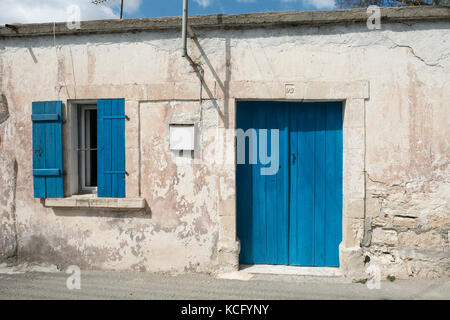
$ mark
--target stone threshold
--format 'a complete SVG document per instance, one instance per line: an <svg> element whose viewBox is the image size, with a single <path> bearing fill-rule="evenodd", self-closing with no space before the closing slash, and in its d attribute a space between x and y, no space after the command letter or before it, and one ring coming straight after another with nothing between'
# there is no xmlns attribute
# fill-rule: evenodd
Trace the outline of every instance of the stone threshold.
<svg viewBox="0 0 450 320"><path fill-rule="evenodd" d="M64 209L62 208L87 209L104 209L127 210L140 210L144 209L146 204L144 198L98 198L94 193L89 195L76 195L68 197L62 198L48 198L44 200L44 206L47 207Z"/></svg>
<svg viewBox="0 0 450 320"><path fill-rule="evenodd" d="M343 273L339 268L331 267L303 267L283 265L240 265L240 270L244 271L251 274L262 274L285 275L305 276L328 277L343 277Z"/></svg>
<svg viewBox="0 0 450 320"><path fill-rule="evenodd" d="M216 275L216 278L224 280L253 281L275 281L303 283L351 283L352 281L344 277L342 272L339 268L323 267L302 267L282 265L240 265L239 270L237 271L226 273L220 273Z"/></svg>

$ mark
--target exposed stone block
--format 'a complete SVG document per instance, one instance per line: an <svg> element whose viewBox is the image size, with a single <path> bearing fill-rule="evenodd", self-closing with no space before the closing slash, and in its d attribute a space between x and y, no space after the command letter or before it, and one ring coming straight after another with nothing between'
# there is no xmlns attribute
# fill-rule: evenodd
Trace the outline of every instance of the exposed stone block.
<svg viewBox="0 0 450 320"><path fill-rule="evenodd" d="M387 230L380 228L374 228L372 232L372 243L375 244L379 245L396 246L398 243L398 236L396 231L394 230Z"/></svg>
<svg viewBox="0 0 450 320"><path fill-rule="evenodd" d="M417 221L417 219L416 218L408 217L399 217L397 216L393 218L393 223L392 221L393 226L403 227L412 228L416 225Z"/></svg>
<svg viewBox="0 0 450 320"><path fill-rule="evenodd" d="M439 233L434 230L428 232L417 234L416 232L412 231L403 232L399 233L398 237L400 245L411 248L422 250L427 250L431 249L438 250L443 250L443 241L442 237Z"/></svg>
<svg viewBox="0 0 450 320"><path fill-rule="evenodd" d="M378 216L372 217L372 226L377 227L385 227L389 225L390 220L389 216L385 215L383 216Z"/></svg>
<svg viewBox="0 0 450 320"><path fill-rule="evenodd" d="M427 216L426 220L427 220L426 226L430 228L450 228L450 215L446 216L430 215L431 216Z"/></svg>

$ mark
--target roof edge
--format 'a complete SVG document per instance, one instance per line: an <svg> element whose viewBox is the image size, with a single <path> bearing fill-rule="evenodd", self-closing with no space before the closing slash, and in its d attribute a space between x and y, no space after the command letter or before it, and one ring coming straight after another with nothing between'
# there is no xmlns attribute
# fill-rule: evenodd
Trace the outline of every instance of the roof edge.
<svg viewBox="0 0 450 320"><path fill-rule="evenodd" d="M190 27L198 29L255 28L281 26L312 25L357 23L366 22L369 16L366 8L322 11L297 11L253 13L233 15L229 14L198 15L189 17ZM0 27L0 37L13 37L59 35L101 34L134 32L143 31L155 31L181 29L181 17L166 17L164 18L148 18L117 20L105 20L85 21L81 22L81 30L69 29L65 23L14 24ZM397 7L381 8L381 20L386 23L393 22L416 21L450 21L450 6L417 6L415 7Z"/></svg>

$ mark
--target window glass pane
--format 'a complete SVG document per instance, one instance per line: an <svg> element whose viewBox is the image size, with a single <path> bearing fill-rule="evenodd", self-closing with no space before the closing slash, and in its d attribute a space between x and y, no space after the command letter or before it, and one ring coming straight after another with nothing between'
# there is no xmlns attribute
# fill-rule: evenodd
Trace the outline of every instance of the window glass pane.
<svg viewBox="0 0 450 320"><path fill-rule="evenodd" d="M97 110L93 109L86 109L85 112L85 144L86 148L85 155L85 183L86 187L97 187L97 123Z"/></svg>
<svg viewBox="0 0 450 320"><path fill-rule="evenodd" d="M91 180L91 186L97 186L97 131L97 110L90 110L91 115L90 120L91 118L90 129L90 141L89 141L92 151L90 152L91 156L90 174Z"/></svg>
<svg viewBox="0 0 450 320"><path fill-rule="evenodd" d="M78 126L79 132L78 162L79 160L79 191L81 194L88 193L92 193L96 192L97 184L97 110L95 104L84 105L80 103L79 108Z"/></svg>

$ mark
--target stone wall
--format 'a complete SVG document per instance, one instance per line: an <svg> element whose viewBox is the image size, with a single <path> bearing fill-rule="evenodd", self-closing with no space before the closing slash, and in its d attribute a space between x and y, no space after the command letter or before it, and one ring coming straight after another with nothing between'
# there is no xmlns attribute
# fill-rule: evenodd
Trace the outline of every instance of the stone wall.
<svg viewBox="0 0 450 320"><path fill-rule="evenodd" d="M379 181L369 179L367 207L368 236L365 251L371 258L373 263L381 267L383 275L393 274L401 278L405 278L413 276L426 277L439 277L443 275L450 276L449 240L450 220L448 199L450 192L448 181L442 176L440 181L415 181L389 185Z"/></svg>
<svg viewBox="0 0 450 320"><path fill-rule="evenodd" d="M364 24L196 31L197 40L189 42L189 52L204 74L203 84L188 62L180 56L179 32L170 31L70 36L46 36L2 39L0 48L3 65L2 91L7 99L10 117L0 127L2 169L0 195L5 194L5 205L1 204L0 215L10 245L2 245L2 256L10 256L16 242L19 261L48 262L62 267L73 264L92 269L186 272L211 272L236 269L239 246L236 242L234 165L201 163L176 166L168 147L168 123L174 119L191 119L199 125L200 153L208 153L217 143L211 129L234 128L235 99L246 98L318 100L333 98L346 101L346 121L353 124L344 128L344 157L348 160L345 175L344 222L341 264L347 275L364 274L364 261L366 254L381 269L383 275L433 277L449 275L449 175L448 124L450 93L448 89L450 69L450 23L438 22L384 23L381 30L368 30ZM127 168L127 196L144 197L149 207L145 211L133 213L83 209L61 210L45 208L39 199L32 199L31 102L42 100L63 100L66 109L69 99L124 97L130 120L126 128ZM286 84L296 86L295 94L286 97ZM234 144L227 143L224 153L234 155Z"/></svg>

